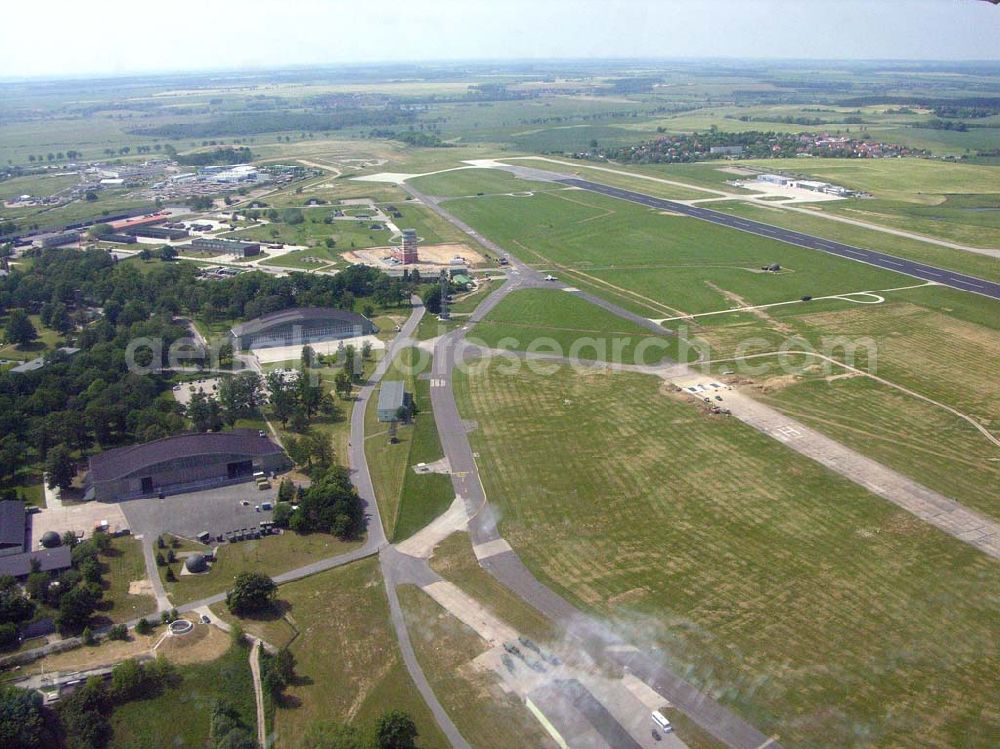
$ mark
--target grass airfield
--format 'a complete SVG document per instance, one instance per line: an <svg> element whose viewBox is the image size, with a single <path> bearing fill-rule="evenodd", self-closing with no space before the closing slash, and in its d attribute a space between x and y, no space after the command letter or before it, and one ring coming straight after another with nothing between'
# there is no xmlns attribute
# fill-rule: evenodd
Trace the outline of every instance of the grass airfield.
<svg viewBox="0 0 1000 749"><path fill-rule="evenodd" d="M995 562L734 420L715 419L663 390L657 378L623 373L575 374L565 367L554 375L484 373L457 380L462 415L480 425L471 435L488 496L500 507L502 533L538 577L580 606L610 619L639 641L657 647L692 680L714 691L764 731L779 733L788 746L987 746L987 734L1000 718L988 696L997 690L989 651L1000 635L995 614L1000 595Z"/></svg>

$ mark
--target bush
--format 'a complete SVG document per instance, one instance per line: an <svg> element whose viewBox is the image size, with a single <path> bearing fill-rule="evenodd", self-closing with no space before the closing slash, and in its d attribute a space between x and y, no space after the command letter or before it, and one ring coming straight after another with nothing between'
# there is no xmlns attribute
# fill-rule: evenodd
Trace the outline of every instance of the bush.
<svg viewBox="0 0 1000 749"><path fill-rule="evenodd" d="M141 618L137 623L135 627L136 633L142 635L147 635L151 632L153 628L150 622L145 618Z"/></svg>
<svg viewBox="0 0 1000 749"><path fill-rule="evenodd" d="M165 574L165 580L168 582L176 582L177 578L172 568L168 567Z"/></svg>
<svg viewBox="0 0 1000 749"><path fill-rule="evenodd" d="M128 630L126 624L119 624L111 627L108 632L108 639L114 641L126 641L128 638Z"/></svg>
<svg viewBox="0 0 1000 749"><path fill-rule="evenodd" d="M90 627L85 627L81 635L84 645L91 646L97 644L97 639L93 633Z"/></svg>
<svg viewBox="0 0 1000 749"><path fill-rule="evenodd" d="M156 555L155 560L158 567L162 567L166 565L166 561L163 555L159 551Z"/></svg>

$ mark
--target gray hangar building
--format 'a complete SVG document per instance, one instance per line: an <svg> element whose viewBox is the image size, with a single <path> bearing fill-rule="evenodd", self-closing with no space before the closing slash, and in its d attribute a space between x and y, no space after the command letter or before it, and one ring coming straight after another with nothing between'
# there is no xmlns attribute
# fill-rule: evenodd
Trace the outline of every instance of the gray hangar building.
<svg viewBox="0 0 1000 749"><path fill-rule="evenodd" d="M362 315L350 311L331 308L293 308L272 313L233 327L229 333L233 347L238 350L309 344L319 342L350 338L377 333L378 329L372 322Z"/></svg>
<svg viewBox="0 0 1000 749"><path fill-rule="evenodd" d="M282 471L290 467L291 463L281 448L264 434L254 429L236 429L226 432L180 435L137 445L108 450L90 458L86 498L102 501L115 501L159 494L175 494L250 480L255 472L262 471L268 473Z"/></svg>

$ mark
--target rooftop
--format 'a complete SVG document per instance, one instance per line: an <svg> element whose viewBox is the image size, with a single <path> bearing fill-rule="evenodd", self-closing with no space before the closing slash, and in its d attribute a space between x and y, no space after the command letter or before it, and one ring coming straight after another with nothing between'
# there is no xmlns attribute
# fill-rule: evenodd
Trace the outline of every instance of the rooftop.
<svg viewBox="0 0 1000 749"><path fill-rule="evenodd" d="M394 414L400 408L404 405L405 390L403 381L383 381L379 392L378 407L378 412L390 412Z"/></svg>
<svg viewBox="0 0 1000 749"><path fill-rule="evenodd" d="M247 322L238 324L232 328L231 334L238 337L259 332L265 329L278 325L299 323L311 320L339 319L359 322L366 320L362 315L346 310L341 310L333 308L321 308L308 307L304 308L293 308L282 310L268 314Z"/></svg>
<svg viewBox="0 0 1000 749"><path fill-rule="evenodd" d="M14 545L23 546L25 538L25 531L26 519L24 502L17 500L0 501L0 545L7 546Z"/></svg>
<svg viewBox="0 0 1000 749"><path fill-rule="evenodd" d="M24 373L41 369L45 364L45 356L41 356L11 368L10 373ZM61 347L55 350L67 356L71 356L79 352L80 348L66 347Z"/></svg>
<svg viewBox="0 0 1000 749"><path fill-rule="evenodd" d="M0 575L9 575L15 577L22 577L32 573L32 560L37 560L40 566L38 571L49 572L65 569L71 566L72 556L71 549L67 546L61 546L53 549L47 549L3 557L0 557Z"/></svg>
<svg viewBox="0 0 1000 749"><path fill-rule="evenodd" d="M142 467L180 458L203 456L218 454L233 454L253 456L273 455L282 453L282 449L267 437L261 437L257 429L236 429L226 432L187 434L165 438L142 444L108 450L90 458L90 481L106 481L118 479L131 473Z"/></svg>

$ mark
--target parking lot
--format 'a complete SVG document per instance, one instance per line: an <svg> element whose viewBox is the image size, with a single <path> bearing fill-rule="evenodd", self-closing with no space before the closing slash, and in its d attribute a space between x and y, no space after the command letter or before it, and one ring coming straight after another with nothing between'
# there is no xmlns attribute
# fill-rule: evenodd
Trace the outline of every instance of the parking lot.
<svg viewBox="0 0 1000 749"><path fill-rule="evenodd" d="M175 386L173 392L176 401L185 406L189 404L194 393L200 391L207 395L218 395L218 390L219 378L203 378L205 379L189 382L181 383Z"/></svg>
<svg viewBox="0 0 1000 749"><path fill-rule="evenodd" d="M272 521L272 511L254 510L263 502L276 502L278 482L272 482L271 489L259 490L254 482L247 482L183 494L169 495L162 499L154 497L123 501L120 505L134 533L154 536L167 532L194 540L199 533L207 530L214 538L245 529L259 529L261 521Z"/></svg>
<svg viewBox="0 0 1000 749"><path fill-rule="evenodd" d="M103 521L107 521L109 531L113 533L123 530L129 527L126 517L122 513L121 505L117 503L93 502L85 502L65 505L57 508L44 508L40 511L29 515L31 535L31 549L39 549L41 536L48 531L54 531L61 536L67 531L72 531L77 535L87 539L92 535L95 527Z"/></svg>

